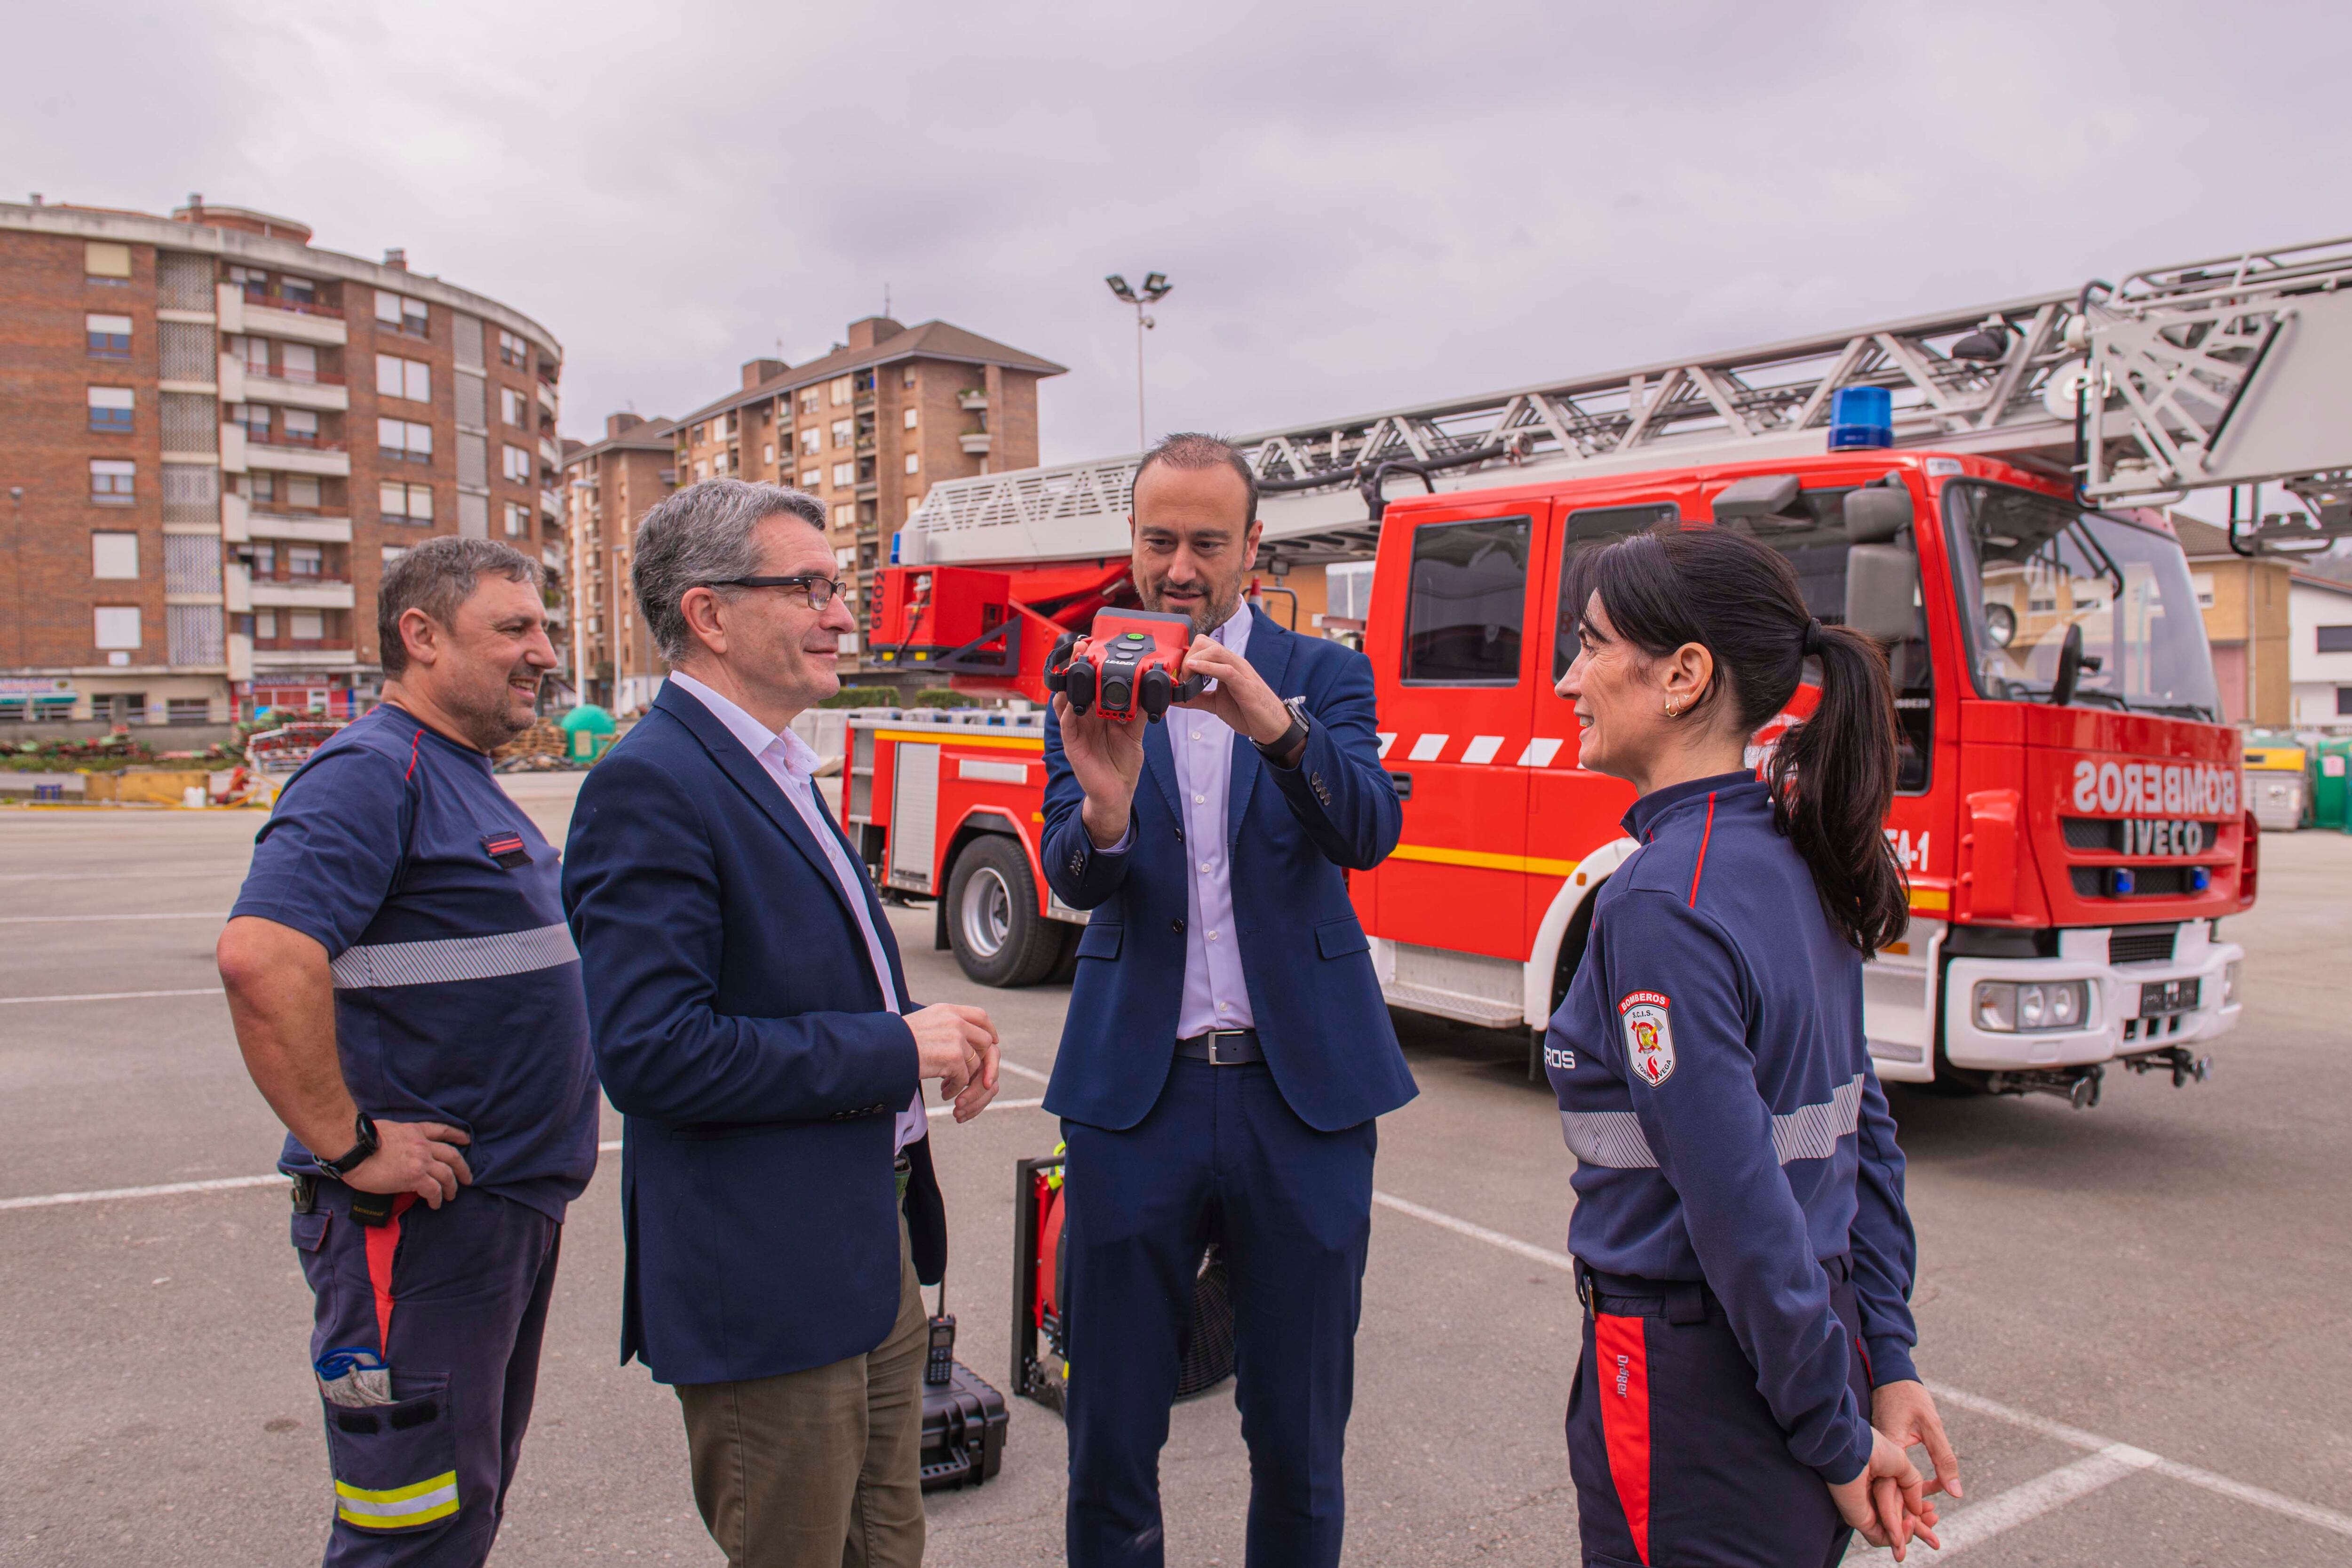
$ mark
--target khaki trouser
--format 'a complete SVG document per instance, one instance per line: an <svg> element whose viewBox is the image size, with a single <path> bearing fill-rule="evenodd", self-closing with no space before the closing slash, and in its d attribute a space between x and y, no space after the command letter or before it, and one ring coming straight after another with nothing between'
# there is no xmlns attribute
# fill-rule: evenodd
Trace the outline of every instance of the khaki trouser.
<svg viewBox="0 0 2352 1568"><path fill-rule="evenodd" d="M898 1320L885 1342L867 1353L802 1372L751 1381L677 1386L688 1440L693 1489L699 1513L732 1568L919 1568L923 1554L925 1521L919 1480L922 1400L920 1377L927 1352L927 1322L901 1218L903 1299Z"/></svg>

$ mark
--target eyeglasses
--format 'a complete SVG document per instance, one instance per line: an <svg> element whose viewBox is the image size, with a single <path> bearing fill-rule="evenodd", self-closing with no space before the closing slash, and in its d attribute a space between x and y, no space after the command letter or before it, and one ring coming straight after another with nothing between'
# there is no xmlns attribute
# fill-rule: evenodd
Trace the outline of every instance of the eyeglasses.
<svg viewBox="0 0 2352 1568"><path fill-rule="evenodd" d="M811 609L824 610L843 590L843 585L835 580L819 575L792 575L788 576L754 576L709 583L707 587L730 586L746 588L777 587L802 590Z"/></svg>

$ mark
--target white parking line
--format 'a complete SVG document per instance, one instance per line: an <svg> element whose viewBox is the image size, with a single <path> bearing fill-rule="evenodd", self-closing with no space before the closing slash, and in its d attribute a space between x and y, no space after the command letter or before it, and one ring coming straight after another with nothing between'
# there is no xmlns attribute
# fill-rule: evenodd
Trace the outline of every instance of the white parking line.
<svg viewBox="0 0 2352 1568"><path fill-rule="evenodd" d="M119 1199L165 1196L272 1185L284 1185L289 1179L281 1173L274 1173L264 1175L243 1176L114 1189L58 1194L0 1199L0 1210L29 1209L76 1205Z"/></svg>
<svg viewBox="0 0 2352 1568"><path fill-rule="evenodd" d="M147 998L194 996L224 994L220 986L140 991L119 993L82 994L7 997L0 997L0 1005L67 1004Z"/></svg>
<svg viewBox="0 0 2352 1568"><path fill-rule="evenodd" d="M1000 1058L1000 1070L1043 1084L1050 1082L1050 1074L1018 1064Z"/></svg>
<svg viewBox="0 0 2352 1568"><path fill-rule="evenodd" d="M1940 1401L2037 1432L2074 1447L2093 1450L2089 1457L1948 1515L1938 1533L1947 1539L1947 1555L1956 1540L1970 1545L2140 1469L2352 1538L2352 1516L2184 1464L1938 1383L1927 1384ZM1573 1258L1376 1190L1375 1204L1560 1270L1573 1272ZM1892 1562L1890 1554L1873 1552L1848 1562ZM2003 1510L2003 1499L2019 1499Z"/></svg>

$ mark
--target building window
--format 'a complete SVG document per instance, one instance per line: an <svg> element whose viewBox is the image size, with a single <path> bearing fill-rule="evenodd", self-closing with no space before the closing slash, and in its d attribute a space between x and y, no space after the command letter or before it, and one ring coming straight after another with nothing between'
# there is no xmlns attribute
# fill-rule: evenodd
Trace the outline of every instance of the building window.
<svg viewBox="0 0 2352 1568"><path fill-rule="evenodd" d="M376 358L376 389L379 395L428 403L431 399L430 367L427 363L380 353Z"/></svg>
<svg viewBox="0 0 2352 1568"><path fill-rule="evenodd" d="M846 529L853 528L856 522L856 510L854 503L838 503L833 509L834 525L837 528Z"/></svg>
<svg viewBox="0 0 2352 1568"><path fill-rule="evenodd" d="M131 505L135 500L135 465L129 460L90 459L89 466L92 502L107 505Z"/></svg>
<svg viewBox="0 0 2352 1568"><path fill-rule="evenodd" d="M2337 716L2352 716L2352 687L2337 687L2336 690L2336 712Z"/></svg>
<svg viewBox="0 0 2352 1568"><path fill-rule="evenodd" d="M853 378L849 376L842 376L834 379L829 384L829 401L835 406L845 406L851 403L854 395Z"/></svg>
<svg viewBox="0 0 2352 1568"><path fill-rule="evenodd" d="M89 428L94 432L130 433L132 429L134 394L131 388L92 386L87 389Z"/></svg>
<svg viewBox="0 0 2352 1568"><path fill-rule="evenodd" d="M385 459L428 463L432 455L432 428L426 424L381 417L377 420L379 430L379 455Z"/></svg>
<svg viewBox="0 0 2352 1568"><path fill-rule="evenodd" d="M317 578L323 576L323 548L315 544L291 543L287 550L289 577Z"/></svg>
<svg viewBox="0 0 2352 1568"><path fill-rule="evenodd" d="M525 393L514 388L501 386L499 395L502 419L505 424L523 427L527 423L526 415L528 401Z"/></svg>
<svg viewBox="0 0 2352 1568"><path fill-rule="evenodd" d="M319 477L308 475L288 475L285 481L285 503L291 509L318 511L321 505L321 488Z"/></svg>
<svg viewBox="0 0 2352 1568"><path fill-rule="evenodd" d="M911 363L902 368L902 387L912 389L917 385L917 370Z"/></svg>
<svg viewBox="0 0 2352 1568"><path fill-rule="evenodd" d="M250 546L248 552L252 573L257 579L271 578L276 575L276 545L268 542L257 542Z"/></svg>
<svg viewBox="0 0 2352 1568"><path fill-rule="evenodd" d="M813 386L802 390L799 395L799 409L803 414L814 414L818 410L820 400L820 390Z"/></svg>
<svg viewBox="0 0 2352 1568"><path fill-rule="evenodd" d="M531 477L531 456L526 448L508 444L503 448L504 477L512 482L528 484Z"/></svg>
<svg viewBox="0 0 2352 1568"><path fill-rule="evenodd" d="M509 502L505 504L504 526L506 536L509 538L520 538L528 535L531 513L529 508L520 503Z"/></svg>
<svg viewBox="0 0 2352 1568"><path fill-rule="evenodd" d="M166 702L166 722L171 725L201 725L210 721L210 701L205 697L190 698L167 698Z"/></svg>
<svg viewBox="0 0 2352 1568"><path fill-rule="evenodd" d="M325 635L324 613L318 611L293 610L288 614L289 635L295 643L323 641Z"/></svg>
<svg viewBox="0 0 2352 1568"><path fill-rule="evenodd" d="M2352 652L2352 625L2315 626L2316 639L2316 651L2320 653L2336 653Z"/></svg>
<svg viewBox="0 0 2352 1568"><path fill-rule="evenodd" d="M279 279L279 295L282 300L298 306L311 305L317 303L317 286L313 280L289 275L281 275Z"/></svg>
<svg viewBox="0 0 2352 1568"><path fill-rule="evenodd" d="M85 276L87 281L110 286L128 285L131 278L131 251L127 243L85 242Z"/></svg>
<svg viewBox="0 0 2352 1568"><path fill-rule="evenodd" d="M248 300L258 300L264 298L267 292L267 274L264 270L232 265L227 270L228 280L241 290Z"/></svg>
<svg viewBox="0 0 2352 1568"><path fill-rule="evenodd" d="M428 484L386 480L379 483L380 512L386 521L422 524L430 524L434 516L433 491Z"/></svg>
<svg viewBox="0 0 2352 1568"><path fill-rule="evenodd" d="M799 476L799 484L803 489L814 490L822 484L822 470L816 467L802 469Z"/></svg>
<svg viewBox="0 0 2352 1568"><path fill-rule="evenodd" d="M910 405L905 409L903 419L904 428L911 430L918 427L918 408Z"/></svg>
<svg viewBox="0 0 2352 1568"><path fill-rule="evenodd" d="M278 411L283 443L298 446L315 447L319 444L319 425L317 412L309 409L288 408Z"/></svg>
<svg viewBox="0 0 2352 1568"><path fill-rule="evenodd" d="M854 426L851 420L838 420L832 424L832 446L837 449L850 448L854 441Z"/></svg>
<svg viewBox="0 0 2352 1568"><path fill-rule="evenodd" d="M236 480L237 490L251 503L267 506L274 503L276 497L275 475L263 469L240 477Z"/></svg>
<svg viewBox="0 0 2352 1568"><path fill-rule="evenodd" d="M101 651L136 652L142 645L141 609L137 606L96 606L93 611L95 646Z"/></svg>
<svg viewBox="0 0 2352 1568"><path fill-rule="evenodd" d="M803 455L814 457L820 452L822 445L822 432L818 427L812 426L800 431L801 447Z"/></svg>
<svg viewBox="0 0 2352 1568"><path fill-rule="evenodd" d="M384 545L381 547L382 559L384 564L389 565L404 557L409 552L411 547L404 545Z"/></svg>
<svg viewBox="0 0 2352 1568"><path fill-rule="evenodd" d="M257 641L275 641L278 636L278 616L274 609L261 609L253 614L253 635Z"/></svg>
<svg viewBox="0 0 2352 1568"><path fill-rule="evenodd" d="M853 463L845 462L835 464L832 473L832 482L836 487L846 488L852 486L856 479L856 468Z"/></svg>
<svg viewBox="0 0 2352 1568"><path fill-rule="evenodd" d="M910 475L917 474L919 468L919 455L914 452L908 452L905 458L905 472Z"/></svg>
<svg viewBox="0 0 2352 1568"><path fill-rule="evenodd" d="M501 329L499 333L499 356L501 363L512 367L528 369L529 362L526 344L520 336Z"/></svg>
<svg viewBox="0 0 2352 1568"><path fill-rule="evenodd" d="M121 315L91 313L85 316L88 355L93 358L127 361L131 356L131 317Z"/></svg>
<svg viewBox="0 0 2352 1568"><path fill-rule="evenodd" d="M709 464L707 459L698 459L694 466L694 472L695 478L698 481L708 479L709 475Z"/></svg>
<svg viewBox="0 0 2352 1568"><path fill-rule="evenodd" d="M776 459L776 448L772 442L762 444L762 466L772 466Z"/></svg>
<svg viewBox="0 0 2352 1568"><path fill-rule="evenodd" d="M249 441L266 442L269 439L270 412L268 405L247 404L231 405L229 411L230 422L243 428Z"/></svg>
<svg viewBox="0 0 2352 1568"><path fill-rule="evenodd" d="M286 381L310 384L319 382L316 348L307 344L281 343L278 347L279 368L278 377Z"/></svg>
<svg viewBox="0 0 2352 1568"><path fill-rule="evenodd" d="M424 301L378 289L375 295L375 319L380 327L419 338L428 337L429 311Z"/></svg>
<svg viewBox="0 0 2352 1568"><path fill-rule="evenodd" d="M139 575L138 534L131 532L94 532L92 536L92 576L100 579L136 580Z"/></svg>

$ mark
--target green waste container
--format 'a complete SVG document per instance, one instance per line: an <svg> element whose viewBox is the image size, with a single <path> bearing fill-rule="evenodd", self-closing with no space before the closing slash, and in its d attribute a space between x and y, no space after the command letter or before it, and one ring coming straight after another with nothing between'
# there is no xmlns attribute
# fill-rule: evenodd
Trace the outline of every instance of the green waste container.
<svg viewBox="0 0 2352 1568"><path fill-rule="evenodd" d="M615 737L616 726L611 715L597 704L582 704L569 710L559 722L566 739L566 755L572 762L593 763L612 744Z"/></svg>
<svg viewBox="0 0 2352 1568"><path fill-rule="evenodd" d="M2315 826L2352 832L2352 737L2330 737L2319 740L2306 748L2309 754L2309 819Z"/></svg>

